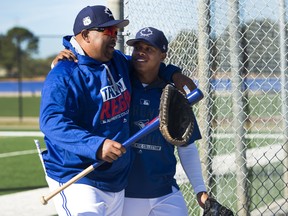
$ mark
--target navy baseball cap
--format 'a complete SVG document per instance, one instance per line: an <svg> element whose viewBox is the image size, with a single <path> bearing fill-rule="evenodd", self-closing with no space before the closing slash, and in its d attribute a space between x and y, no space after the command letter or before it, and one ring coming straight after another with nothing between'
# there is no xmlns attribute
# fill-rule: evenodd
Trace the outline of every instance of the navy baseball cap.
<svg viewBox="0 0 288 216"><path fill-rule="evenodd" d="M78 14L75 20L73 29L74 35L75 35L79 34L82 30L86 29L97 28L101 28L106 27L115 26L119 28L123 28L129 24L129 20L115 20L112 13L109 8L106 7L101 5L98 5L94 6L88 6L82 9Z"/></svg>
<svg viewBox="0 0 288 216"><path fill-rule="evenodd" d="M167 52L168 50L168 41L163 32L155 28L151 27L145 27L137 32L135 39L131 39L126 42L127 45L130 46L134 46L135 43L141 41L149 44L161 50L161 52Z"/></svg>

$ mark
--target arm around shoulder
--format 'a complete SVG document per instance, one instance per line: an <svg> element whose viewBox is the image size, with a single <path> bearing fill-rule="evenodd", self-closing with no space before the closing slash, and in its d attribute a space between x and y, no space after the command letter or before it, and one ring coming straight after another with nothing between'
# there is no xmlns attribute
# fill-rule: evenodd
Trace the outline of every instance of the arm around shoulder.
<svg viewBox="0 0 288 216"><path fill-rule="evenodd" d="M161 63L159 71L159 76L163 79L168 82L171 82L175 84L176 88L184 93L185 93L185 89L184 91L185 85L191 91L197 88L197 87L193 80L189 77L183 74L182 73L182 69L172 64L165 65L164 63Z"/></svg>
<svg viewBox="0 0 288 216"><path fill-rule="evenodd" d="M167 65L162 62L160 65L159 72L159 74L158 74L160 78L161 78L167 82L173 82L173 76L176 74L181 74L181 68L178 67L174 65L170 64Z"/></svg>

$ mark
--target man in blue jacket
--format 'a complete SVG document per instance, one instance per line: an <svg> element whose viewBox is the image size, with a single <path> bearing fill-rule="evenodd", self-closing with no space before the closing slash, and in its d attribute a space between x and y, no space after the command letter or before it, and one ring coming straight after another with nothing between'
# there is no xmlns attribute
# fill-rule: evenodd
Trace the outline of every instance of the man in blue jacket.
<svg viewBox="0 0 288 216"><path fill-rule="evenodd" d="M129 172L131 165L131 151L120 145L129 138L129 115L131 95L131 86L129 78L129 63L127 57L119 51L114 49L117 38L117 29L125 27L130 22L126 20L115 20L110 10L104 6L89 6L82 9L78 14L74 23L74 36L67 36L62 40L65 48L71 50L78 60L77 62L71 61L60 61L48 74L43 87L40 111L40 128L45 135L45 141L47 149L43 154L46 171L46 179L52 191L75 176L92 164L101 161L108 162L70 186L53 198L58 215L88 215L117 216L122 214L124 199L124 189L127 185ZM169 71L165 70L166 76L170 77Z"/></svg>
<svg viewBox="0 0 288 216"><path fill-rule="evenodd" d="M127 58L121 52L114 50L117 37L117 28L122 28L129 24L129 20L115 20L110 10L104 6L87 6L79 12L74 23L74 36L66 36L63 40L64 46L72 51L77 56L78 62L64 61L59 62L48 74L43 87L40 114L40 127L45 136L45 142L48 150L43 153L47 177L47 181L51 190L66 182L89 166L101 160L109 162L87 175L55 197L54 201L58 215L121 215L123 203L124 189L127 184L127 177L131 162L131 155L129 149L126 149L120 144L129 138L129 112L131 96L131 87L128 74L129 66Z"/></svg>

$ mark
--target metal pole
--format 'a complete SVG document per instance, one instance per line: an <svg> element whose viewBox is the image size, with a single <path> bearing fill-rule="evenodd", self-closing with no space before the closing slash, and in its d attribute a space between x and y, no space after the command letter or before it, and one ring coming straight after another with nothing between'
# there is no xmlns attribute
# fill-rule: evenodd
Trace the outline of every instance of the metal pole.
<svg viewBox="0 0 288 216"><path fill-rule="evenodd" d="M247 179L248 175L247 168L246 152L245 133L244 125L245 121L245 115L243 107L243 94L242 90L243 80L241 76L241 70L243 69L243 65L241 62L241 54L243 54L240 49L241 45L239 8L239 4L238 0L229 0L229 13L230 23L229 27L230 43L231 74L232 94L232 99L233 103L232 108L234 116L234 120L233 124L234 128L234 142L236 146L235 157L236 155L236 178L238 187L237 188L237 203L238 209L237 214L242 216L249 215L247 189Z"/></svg>
<svg viewBox="0 0 288 216"><path fill-rule="evenodd" d="M284 186L284 192L283 196L288 198L288 169L287 171L288 163L288 112L287 114L288 106L288 102L287 93L288 89L287 76L288 76L287 72L286 55L287 57L286 51L287 53L285 41L286 39L285 18L286 14L285 13L285 0L279 0L279 32L280 38L279 36L280 57L280 61L281 81L282 85L281 86L282 108L283 123L284 137L284 145L283 143L284 152L286 152L286 156L283 162L283 167L284 171L283 176L283 181L286 186Z"/></svg>
<svg viewBox="0 0 288 216"><path fill-rule="evenodd" d="M212 153L212 125L211 127L212 119L212 88L210 80L212 75L210 68L210 36L210 14L209 12L210 0L199 1L199 9L198 7L199 14L198 29L199 27L198 43L199 41L198 50L198 56L199 78L199 88L203 91L204 95L204 99L199 104L199 112L200 116L199 121L199 126L202 132L202 138L199 142L200 146L202 146L199 150L201 161L205 168L203 171L203 177L209 188L210 189L214 187L213 181L212 158L211 151Z"/></svg>
<svg viewBox="0 0 288 216"><path fill-rule="evenodd" d="M115 19L124 19L124 5L123 0L108 0L108 4L107 2L108 7L112 12L114 16ZM118 34L116 48L117 49L123 52L124 52L124 40L123 29L120 29L119 33Z"/></svg>
<svg viewBox="0 0 288 216"><path fill-rule="evenodd" d="M18 35L17 40L17 58L18 76L18 107L19 121L22 121L23 117L23 107L22 90L22 72L21 55L21 48L20 39Z"/></svg>

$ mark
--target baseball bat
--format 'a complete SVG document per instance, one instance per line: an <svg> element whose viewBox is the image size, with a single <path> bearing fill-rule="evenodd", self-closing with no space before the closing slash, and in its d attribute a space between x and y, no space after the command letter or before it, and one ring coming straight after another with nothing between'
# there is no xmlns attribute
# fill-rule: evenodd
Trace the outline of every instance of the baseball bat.
<svg viewBox="0 0 288 216"><path fill-rule="evenodd" d="M44 163L42 156L42 154L39 140L35 139L34 138L34 143L35 143L39 158L43 168L45 174L46 176L46 171Z"/></svg>
<svg viewBox="0 0 288 216"><path fill-rule="evenodd" d="M41 204L46 205L50 199L51 199L56 195L69 186L88 174L98 167L102 165L106 161L102 161L91 165L74 177L65 183L60 187L53 191L49 194L41 197ZM160 124L159 119L159 117L156 117L147 124L147 125L132 136L126 141L122 144L125 148L129 147L134 143L143 137L147 135L158 128ZM187 98L190 104L193 105L200 101L203 97L204 97L202 91L197 88L187 94Z"/></svg>

